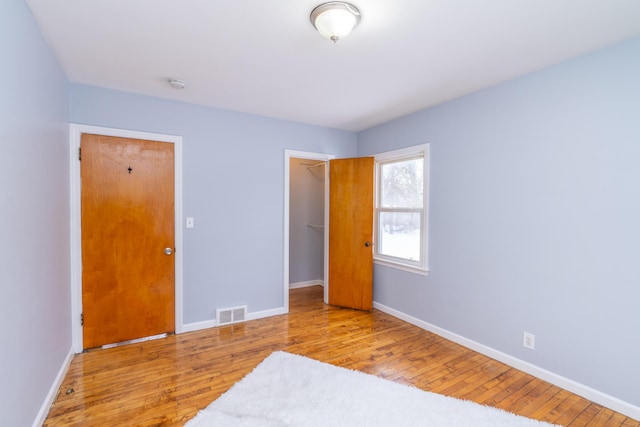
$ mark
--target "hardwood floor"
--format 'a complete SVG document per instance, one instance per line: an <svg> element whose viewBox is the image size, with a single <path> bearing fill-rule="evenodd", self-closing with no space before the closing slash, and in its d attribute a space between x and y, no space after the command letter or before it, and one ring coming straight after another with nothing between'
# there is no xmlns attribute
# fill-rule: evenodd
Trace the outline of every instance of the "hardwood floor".
<svg viewBox="0 0 640 427"><path fill-rule="evenodd" d="M566 426L640 426L638 422L522 372L379 311L362 312L325 306L322 302L322 287L315 287L291 290L290 314L257 320L231 326L209 329L121 347L84 353L75 356L44 426L181 426L249 372L274 350L283 350L351 369L355 369L426 390L474 401L526 416Z"/></svg>

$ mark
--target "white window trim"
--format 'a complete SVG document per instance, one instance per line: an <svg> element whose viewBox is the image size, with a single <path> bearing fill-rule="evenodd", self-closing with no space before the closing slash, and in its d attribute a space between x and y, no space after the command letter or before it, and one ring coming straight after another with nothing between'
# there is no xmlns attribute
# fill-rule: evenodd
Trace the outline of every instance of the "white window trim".
<svg viewBox="0 0 640 427"><path fill-rule="evenodd" d="M374 263L401 270L426 276L429 272L429 255L428 251L429 247L429 199L430 194L429 187L430 165L430 144L423 144L396 150L382 153L374 155L376 164L375 173L375 206L374 229ZM423 170L423 192L424 211L422 220L422 232L423 232L421 245L423 258L419 264L411 261L390 257L387 257L377 254L378 222L378 210L380 193L379 190L379 174L380 172L379 163L407 159L418 156L423 156L424 165Z"/></svg>

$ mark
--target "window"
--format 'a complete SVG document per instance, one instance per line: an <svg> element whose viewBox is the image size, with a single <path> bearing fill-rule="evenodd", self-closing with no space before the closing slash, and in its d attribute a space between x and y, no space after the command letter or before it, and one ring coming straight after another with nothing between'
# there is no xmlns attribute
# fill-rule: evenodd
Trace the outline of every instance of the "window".
<svg viewBox="0 0 640 427"><path fill-rule="evenodd" d="M398 268L426 275L428 271L427 256L427 224L429 146L427 144L375 155L376 167L375 235L375 243L374 259L376 263Z"/></svg>

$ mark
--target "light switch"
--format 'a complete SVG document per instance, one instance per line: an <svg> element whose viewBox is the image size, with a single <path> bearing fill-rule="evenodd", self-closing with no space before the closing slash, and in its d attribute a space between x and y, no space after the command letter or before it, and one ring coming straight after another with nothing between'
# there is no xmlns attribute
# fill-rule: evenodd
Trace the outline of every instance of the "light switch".
<svg viewBox="0 0 640 427"><path fill-rule="evenodd" d="M186 220L186 228L194 228L194 218L192 217L187 217Z"/></svg>

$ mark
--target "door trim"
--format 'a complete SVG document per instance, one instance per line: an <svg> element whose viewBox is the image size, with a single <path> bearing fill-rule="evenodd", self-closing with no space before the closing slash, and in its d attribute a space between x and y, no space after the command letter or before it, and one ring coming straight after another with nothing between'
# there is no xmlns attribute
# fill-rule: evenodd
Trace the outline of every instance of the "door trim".
<svg viewBox="0 0 640 427"><path fill-rule="evenodd" d="M335 158L335 155L320 153L307 152L285 149L284 156L284 242L284 269L283 273L284 283L284 307L287 314L289 311L289 254L290 200L290 158L298 158L316 161L328 161ZM325 188L324 195L325 199L324 204L325 215L324 226L324 300L327 304L329 287L328 278L328 253L329 249L328 244L329 216L329 163L325 168Z"/></svg>
<svg viewBox="0 0 640 427"><path fill-rule="evenodd" d="M174 180L175 190L174 194L175 218L175 278L174 282L175 294L175 333L183 333L183 233L182 224L183 220L182 199L182 136L158 134L120 129L74 124L70 124L69 135L70 201L70 258L71 302L72 346L75 353L81 353L83 349L83 336L80 321L82 310L82 262L81 239L81 189L79 151L82 134L87 133L109 136L166 142L174 144Z"/></svg>

